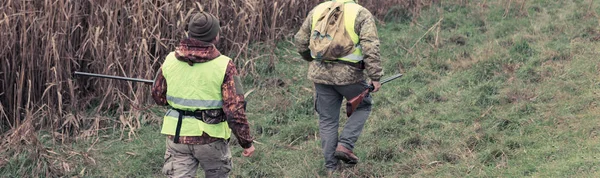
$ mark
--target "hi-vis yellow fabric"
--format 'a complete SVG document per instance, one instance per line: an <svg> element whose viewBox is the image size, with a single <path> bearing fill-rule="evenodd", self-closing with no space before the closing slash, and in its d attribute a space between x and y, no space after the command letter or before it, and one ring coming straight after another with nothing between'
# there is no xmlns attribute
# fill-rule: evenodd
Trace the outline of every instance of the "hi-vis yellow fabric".
<svg viewBox="0 0 600 178"><path fill-rule="evenodd" d="M215 109L222 108L223 103L221 90L227 66L231 59L226 56L222 55L210 61L202 63L196 63L192 66L185 62L180 61L175 57L175 53L173 52L167 56L162 68L163 75L167 82L168 87L167 92L167 101L172 108L188 111ZM180 132L180 136L200 136L205 133L213 137L228 139L231 135L231 131L226 121L216 124L207 124L199 120L192 116L183 116L182 124ZM167 111L164 117L161 133L169 135L175 135L179 113L175 110L171 109Z"/></svg>
<svg viewBox="0 0 600 178"><path fill-rule="evenodd" d="M312 32L309 47L312 57L318 60L339 60L356 63L363 60L363 55L359 43L359 35L354 31L355 22L360 6L351 0L335 0L325 2L317 6L314 11L311 30Z"/></svg>

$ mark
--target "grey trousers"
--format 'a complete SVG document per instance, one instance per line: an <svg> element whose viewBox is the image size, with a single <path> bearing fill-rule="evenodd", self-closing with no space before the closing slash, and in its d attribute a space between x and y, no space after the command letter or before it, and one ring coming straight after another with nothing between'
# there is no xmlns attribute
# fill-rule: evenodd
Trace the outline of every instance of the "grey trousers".
<svg viewBox="0 0 600 178"><path fill-rule="evenodd" d="M321 144L325 160L325 167L331 169L336 168L339 161L334 157L334 153L337 146L339 144L352 151L360 135L367 119L370 114L372 105L372 99L369 94L359 105L356 110L348 119L342 130L341 135L338 134L340 115L340 109L343 99L346 98L347 100L359 95L363 91L367 88L367 84L364 80L363 82L349 85L327 85L315 83L316 96L315 101L315 109L319 116L319 131L321 139Z"/></svg>
<svg viewBox="0 0 600 178"><path fill-rule="evenodd" d="M204 171L206 178L222 178L229 177L229 174L232 168L231 153L228 144L225 140L221 140L208 144L199 145L183 144L177 144L167 138L166 145L167 149L165 153L165 162L162 171L167 177L196 177L196 173L199 164Z"/></svg>

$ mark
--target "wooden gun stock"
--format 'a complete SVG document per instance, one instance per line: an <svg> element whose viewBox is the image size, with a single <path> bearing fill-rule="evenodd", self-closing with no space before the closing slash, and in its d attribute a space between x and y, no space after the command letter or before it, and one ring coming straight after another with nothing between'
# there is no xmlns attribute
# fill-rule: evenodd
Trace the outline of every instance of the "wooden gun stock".
<svg viewBox="0 0 600 178"><path fill-rule="evenodd" d="M346 113L347 117L350 117L354 111L355 111L358 106L368 94L370 92L374 89L374 85L370 85L367 89L357 96L347 101L346 106ZM402 74L396 74L394 75L382 80L381 83L382 85L393 80L398 78L402 76Z"/></svg>
<svg viewBox="0 0 600 178"><path fill-rule="evenodd" d="M346 111L347 117L350 117L352 115L353 111L355 111L358 106L363 100L366 96L371 90L371 88L367 89L357 96L347 101L346 106Z"/></svg>

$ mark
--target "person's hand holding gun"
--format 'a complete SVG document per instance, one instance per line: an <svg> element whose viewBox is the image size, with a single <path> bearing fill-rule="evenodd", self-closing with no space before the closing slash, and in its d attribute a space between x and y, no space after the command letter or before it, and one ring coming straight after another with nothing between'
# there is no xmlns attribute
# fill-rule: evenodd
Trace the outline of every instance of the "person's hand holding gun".
<svg viewBox="0 0 600 178"><path fill-rule="evenodd" d="M370 92L374 92L373 93L378 91L381 87L381 83L378 81L372 81L371 80L370 85L373 86L373 90Z"/></svg>
<svg viewBox="0 0 600 178"><path fill-rule="evenodd" d="M347 117L350 117L352 114L363 100L364 97L370 92L377 92L381 87L381 85L393 80L402 76L402 74L396 74L392 76L383 80L381 81L383 82L375 81L371 81L369 86L367 89L357 96L347 101L346 106L346 111Z"/></svg>

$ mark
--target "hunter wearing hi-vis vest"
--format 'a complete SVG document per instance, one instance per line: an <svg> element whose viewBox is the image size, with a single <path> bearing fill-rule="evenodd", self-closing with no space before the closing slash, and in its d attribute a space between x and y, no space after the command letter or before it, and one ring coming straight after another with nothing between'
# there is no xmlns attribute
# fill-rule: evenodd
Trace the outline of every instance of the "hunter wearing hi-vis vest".
<svg viewBox="0 0 600 178"><path fill-rule="evenodd" d="M158 105L169 105L170 109L164 115L161 133L167 135L165 159L162 171L167 177L195 177L198 166L203 169L206 177L228 177L232 167L231 155L228 143L232 133L236 136L240 146L244 148L242 155L248 157L252 155L254 151L253 141L245 113L245 105L244 94L235 65L230 58L220 53L214 45L218 43L220 36L220 23L216 17L206 12L200 12L191 17L187 25L188 38L181 40L175 51L168 54L156 77L152 92L152 97Z"/></svg>
<svg viewBox="0 0 600 178"><path fill-rule="evenodd" d="M374 17L369 11L352 0L334 0L324 2L312 9L295 36L295 44L299 53L303 59L309 62L308 77L315 85L315 109L319 116L319 132L325 161L324 165L328 175L332 174L336 171L340 171L342 167L340 161L348 165L352 166L358 163L359 159L353 151L366 121L370 114L373 101L369 95L365 97L356 110L348 119L341 133L338 133L341 105L344 98L348 100L357 96L371 85L373 88L372 92L376 92L381 88L380 79L383 75L383 70L381 64L379 48L379 41ZM337 44L333 47L327 46L331 44ZM340 24L336 29L336 24Z"/></svg>

